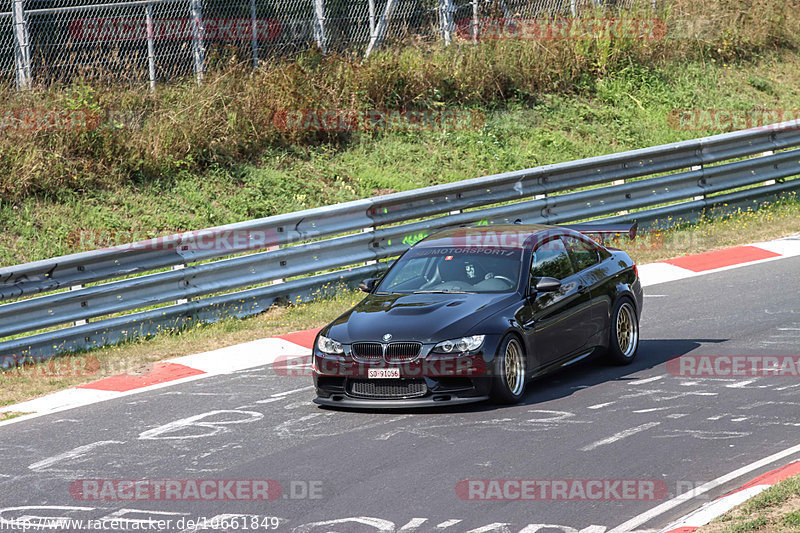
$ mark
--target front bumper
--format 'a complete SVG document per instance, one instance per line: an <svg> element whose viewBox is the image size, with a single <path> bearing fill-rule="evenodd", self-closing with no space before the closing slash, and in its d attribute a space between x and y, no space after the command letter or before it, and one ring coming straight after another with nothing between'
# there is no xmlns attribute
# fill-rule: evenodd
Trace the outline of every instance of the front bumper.
<svg viewBox="0 0 800 533"><path fill-rule="evenodd" d="M348 354L331 356L314 349L313 357L312 374L317 396L315 403L335 406L373 408L402 408L461 404L481 401L488 398L491 384L487 370L489 364L481 353L450 357L438 357L429 353L413 361L394 364L383 362L364 363L356 361ZM393 369L399 376L387 379L370 379L369 371L375 369Z"/></svg>
<svg viewBox="0 0 800 533"><path fill-rule="evenodd" d="M491 387L490 369L500 338L494 335L487 335L482 346L477 352L461 355L451 355L432 353L433 344L424 344L418 357L411 361L391 362L387 359L367 362L353 354L351 345L344 345L344 353L339 355L324 354L315 344L312 350L312 375L317 394L316 403L322 405L361 408L407 408L451 405L478 402L488 399ZM369 379L369 371L373 369L392 369L400 375L389 379Z"/></svg>
<svg viewBox="0 0 800 533"><path fill-rule="evenodd" d="M392 379L369 379L362 377L327 376L314 372L313 377L317 395L315 402L322 405L371 408L401 408L461 404L481 401L488 398L491 384L487 376L465 377L450 376L428 377L404 377Z"/></svg>
<svg viewBox="0 0 800 533"><path fill-rule="evenodd" d="M458 405L469 404L487 400L489 395L472 397L452 398L445 400L438 400L431 397L414 399L396 400L385 399L375 400L347 397L349 396L337 397L330 397L326 398L320 397L315 398L313 402L320 405L350 408L371 409L403 409L425 407L441 407L447 405Z"/></svg>

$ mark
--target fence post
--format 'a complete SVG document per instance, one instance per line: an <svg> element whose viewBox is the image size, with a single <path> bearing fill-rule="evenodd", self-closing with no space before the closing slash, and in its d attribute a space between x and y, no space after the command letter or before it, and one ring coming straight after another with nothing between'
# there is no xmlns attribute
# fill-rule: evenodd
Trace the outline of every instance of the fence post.
<svg viewBox="0 0 800 533"><path fill-rule="evenodd" d="M440 16L441 30L444 42L447 47L451 44L451 34L453 30L453 12L455 8L453 7L452 0L440 0Z"/></svg>
<svg viewBox="0 0 800 533"><path fill-rule="evenodd" d="M575 17L577 16L577 0L570 0L570 8L571 14L574 18Z"/></svg>
<svg viewBox="0 0 800 533"><path fill-rule="evenodd" d="M256 16L256 5L255 0L250 0L250 10L252 26L252 32L251 41L253 64L254 69L258 67L258 24Z"/></svg>
<svg viewBox="0 0 800 533"><path fill-rule="evenodd" d="M154 29L152 13L152 4L145 5L147 41L148 61L148 70L150 89L155 90L155 69L154 36Z"/></svg>
<svg viewBox="0 0 800 533"><path fill-rule="evenodd" d="M478 0L473 0L472 5L472 29L471 34L473 42L476 43L478 39L479 23L479 9Z"/></svg>
<svg viewBox="0 0 800 533"><path fill-rule="evenodd" d="M375 27L376 23L375 16L376 18L375 4L375 0L368 0L369 17L370 31L370 37L375 33Z"/></svg>
<svg viewBox="0 0 800 533"><path fill-rule="evenodd" d="M371 36L369 44L365 53L365 57L369 57L376 47L379 46L383 39L387 30L388 22L391 17L398 0L388 0L383 14L379 20L374 31Z"/></svg>
<svg viewBox="0 0 800 533"><path fill-rule="evenodd" d="M31 59L29 37L26 15L24 9L24 0L13 0L12 12L14 31L14 41L16 84L18 90L29 89L31 86Z"/></svg>
<svg viewBox="0 0 800 533"><path fill-rule="evenodd" d="M191 10L193 37L194 70L199 85L202 81L205 63L204 29L201 0L191 0Z"/></svg>
<svg viewBox="0 0 800 533"><path fill-rule="evenodd" d="M327 53L326 44L325 13L324 0L314 0L314 38L319 48L323 54Z"/></svg>

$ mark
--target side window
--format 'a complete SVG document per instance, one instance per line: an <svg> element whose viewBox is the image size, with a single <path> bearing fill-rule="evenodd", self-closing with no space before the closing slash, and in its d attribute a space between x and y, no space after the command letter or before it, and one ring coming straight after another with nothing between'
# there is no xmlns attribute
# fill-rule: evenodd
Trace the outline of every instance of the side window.
<svg viewBox="0 0 800 533"><path fill-rule="evenodd" d="M385 289L391 289L400 286L406 282L422 276L426 272L431 261L431 258L425 257L417 257L409 260L404 268L392 279L390 284Z"/></svg>
<svg viewBox="0 0 800 533"><path fill-rule="evenodd" d="M598 248L590 243L573 236L565 236L564 239L568 253L574 265L576 271L581 271L599 262L600 257Z"/></svg>
<svg viewBox="0 0 800 533"><path fill-rule="evenodd" d="M574 272L566 247L559 237L540 244L535 250L533 254L531 266L531 278L550 277L561 280L569 276Z"/></svg>

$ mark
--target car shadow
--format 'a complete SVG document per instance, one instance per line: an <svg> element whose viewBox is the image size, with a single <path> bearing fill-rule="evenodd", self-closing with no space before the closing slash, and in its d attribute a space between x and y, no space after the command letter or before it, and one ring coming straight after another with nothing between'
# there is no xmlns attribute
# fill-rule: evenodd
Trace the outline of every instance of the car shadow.
<svg viewBox="0 0 800 533"><path fill-rule="evenodd" d="M727 339L652 339L640 341L637 358L631 364L623 366L609 364L600 355L593 355L575 364L528 382L526 394L522 402L512 405L497 404L487 401L471 404L434 406L421 408L364 409L320 406L320 409L362 412L377 414L382 413L395 415L399 413L414 414L450 414L494 411L521 405L533 405L569 396L577 391L612 381L637 380L632 375L686 354L706 343L722 343Z"/></svg>

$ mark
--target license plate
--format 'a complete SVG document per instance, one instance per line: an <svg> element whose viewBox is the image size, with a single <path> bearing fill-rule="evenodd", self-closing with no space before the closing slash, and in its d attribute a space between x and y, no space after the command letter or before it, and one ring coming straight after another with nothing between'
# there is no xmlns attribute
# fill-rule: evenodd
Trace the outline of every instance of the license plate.
<svg viewBox="0 0 800 533"><path fill-rule="evenodd" d="M381 368L379 369L368 369L368 379L395 379L400 378L400 368Z"/></svg>

